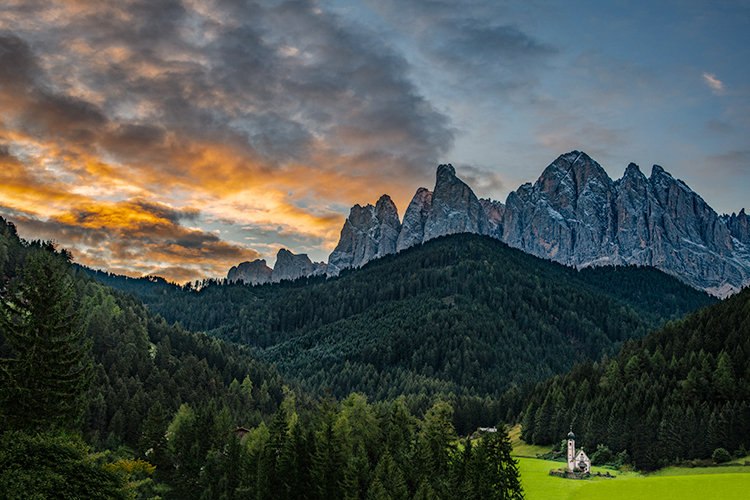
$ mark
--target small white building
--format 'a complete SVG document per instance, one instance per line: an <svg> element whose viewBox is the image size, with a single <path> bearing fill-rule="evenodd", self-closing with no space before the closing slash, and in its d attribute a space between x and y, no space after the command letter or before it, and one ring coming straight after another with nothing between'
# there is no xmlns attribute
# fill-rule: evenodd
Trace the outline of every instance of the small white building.
<svg viewBox="0 0 750 500"><path fill-rule="evenodd" d="M586 473L591 473L591 461L588 457L583 450L580 450L576 456L574 462L580 471Z"/></svg>
<svg viewBox="0 0 750 500"><path fill-rule="evenodd" d="M587 473L591 473L591 461L582 449L576 455L575 446L575 436L571 429L571 431L566 438L568 438L567 449L567 456L568 470L573 472L576 468L582 472Z"/></svg>

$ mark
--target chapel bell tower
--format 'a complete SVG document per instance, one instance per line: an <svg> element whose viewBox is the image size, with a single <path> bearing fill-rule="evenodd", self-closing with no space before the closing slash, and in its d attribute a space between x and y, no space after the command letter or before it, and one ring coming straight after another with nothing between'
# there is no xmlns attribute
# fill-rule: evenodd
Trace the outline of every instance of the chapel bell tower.
<svg viewBox="0 0 750 500"><path fill-rule="evenodd" d="M567 437L567 458L568 470L572 471L576 467L575 462L575 436L571 429Z"/></svg>

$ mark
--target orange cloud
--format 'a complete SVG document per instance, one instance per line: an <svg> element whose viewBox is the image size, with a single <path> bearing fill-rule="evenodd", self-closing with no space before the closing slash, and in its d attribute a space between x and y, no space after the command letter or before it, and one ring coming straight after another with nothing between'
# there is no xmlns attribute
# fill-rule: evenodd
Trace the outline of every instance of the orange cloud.
<svg viewBox="0 0 750 500"><path fill-rule="evenodd" d="M232 265L261 256L245 243L252 240L263 251L294 243L319 261L335 246L346 214L353 203L372 203L387 192L403 211L423 177L435 167L420 161L447 147L452 137L443 117L419 96L409 80L402 60L383 46L371 43L303 2L279 10L256 4L250 17L243 3L206 6L199 2L185 2L179 10L157 2L128 2L77 0L54 2L28 0L12 3L0 16L0 68L14 68L0 73L0 211L15 217L30 237L53 239L70 248L79 261L107 269L124 269L135 275L163 271L175 278L222 276ZM41 36L46 43L31 43Z"/></svg>
<svg viewBox="0 0 750 500"><path fill-rule="evenodd" d="M130 276L157 274L169 279L184 281L225 275L228 268L239 262L259 258L260 254L244 245L223 241L215 234L196 228L187 228L182 225L181 220L197 217L198 211L187 209L177 210L169 206L138 199L133 199L122 202L98 203L89 202L73 208L67 213L44 220L29 214L14 217L21 231L30 231L44 239L54 239L64 247L72 248L76 261L102 269L127 269Z"/></svg>

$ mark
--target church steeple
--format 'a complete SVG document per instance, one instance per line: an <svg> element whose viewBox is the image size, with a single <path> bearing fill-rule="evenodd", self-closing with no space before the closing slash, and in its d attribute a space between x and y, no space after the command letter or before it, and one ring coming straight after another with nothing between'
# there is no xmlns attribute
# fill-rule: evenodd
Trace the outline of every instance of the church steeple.
<svg viewBox="0 0 750 500"><path fill-rule="evenodd" d="M575 436L571 427L571 429L567 437L568 438L567 447L567 458L568 470L572 471L576 467L575 462Z"/></svg>

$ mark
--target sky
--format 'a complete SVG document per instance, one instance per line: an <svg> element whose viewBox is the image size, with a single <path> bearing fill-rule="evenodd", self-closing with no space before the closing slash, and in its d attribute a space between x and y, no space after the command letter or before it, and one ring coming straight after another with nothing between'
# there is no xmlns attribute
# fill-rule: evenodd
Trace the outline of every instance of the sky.
<svg viewBox="0 0 750 500"><path fill-rule="evenodd" d="M16 224L22 238L57 241L83 265L132 276L158 275L180 283L225 275L230 266L263 257L272 267L279 247L308 254L313 261L327 261L352 204L374 204L383 193L392 196L401 216L418 187L433 188L437 164L450 162L478 196L502 201L521 184L534 181L558 155L577 149L587 152L616 180L633 161L648 175L655 163L685 182L721 215L750 207L750 0L697 0L623 1L268 0L1 0L0 5L0 215Z"/></svg>

